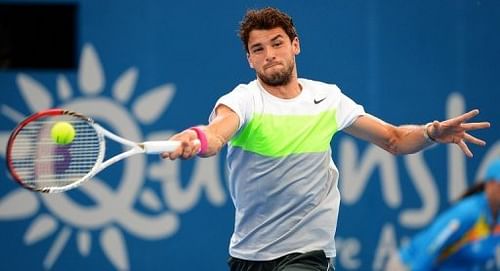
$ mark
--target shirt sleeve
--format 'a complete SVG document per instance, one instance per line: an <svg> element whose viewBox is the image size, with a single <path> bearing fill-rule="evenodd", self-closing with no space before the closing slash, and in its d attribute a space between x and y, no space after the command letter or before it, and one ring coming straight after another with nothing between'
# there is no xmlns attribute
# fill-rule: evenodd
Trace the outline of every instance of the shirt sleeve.
<svg viewBox="0 0 500 271"><path fill-rule="evenodd" d="M338 124L337 130L341 130L345 128L350 126L358 117L366 114L366 113L363 107L355 102L350 98L342 93L342 91L337 87L336 87L340 98L338 108L337 106L337 111L336 115L337 119L337 126Z"/></svg>
<svg viewBox="0 0 500 271"><path fill-rule="evenodd" d="M246 123L249 117L249 100L251 100L251 96L248 90L244 85L239 85L234 89L230 92L219 98L213 108L211 113L209 117L209 123L213 121L216 116L216 110L218 106L222 104L228 107L237 114L239 119L239 123L238 130Z"/></svg>

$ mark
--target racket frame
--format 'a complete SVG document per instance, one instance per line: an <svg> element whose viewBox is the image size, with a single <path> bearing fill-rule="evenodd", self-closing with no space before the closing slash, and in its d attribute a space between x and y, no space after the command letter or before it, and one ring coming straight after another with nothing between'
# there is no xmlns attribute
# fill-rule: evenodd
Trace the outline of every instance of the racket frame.
<svg viewBox="0 0 500 271"><path fill-rule="evenodd" d="M158 154L164 152L172 152L180 146L181 142L177 141L149 141L138 143L132 141L121 137L107 130L97 123L91 118L79 113L73 111L56 108L35 113L24 120L14 129L10 136L7 144L6 157L7 167L13 179L23 187L36 192L52 193L63 192L75 188L91 178L109 166L131 156L141 153L154 154ZM50 187L38 188L34 185L29 185L23 181L21 177L16 172L11 156L15 138L25 126L31 122L44 117L58 116L59 115L69 115L85 121L95 129L99 143L99 153L96 162L90 171L85 175L79 179L67 185L56 187ZM105 137L123 145L129 147L129 149L121 153L115 155L105 161L104 158L106 148ZM195 140L193 144L199 144L199 140Z"/></svg>

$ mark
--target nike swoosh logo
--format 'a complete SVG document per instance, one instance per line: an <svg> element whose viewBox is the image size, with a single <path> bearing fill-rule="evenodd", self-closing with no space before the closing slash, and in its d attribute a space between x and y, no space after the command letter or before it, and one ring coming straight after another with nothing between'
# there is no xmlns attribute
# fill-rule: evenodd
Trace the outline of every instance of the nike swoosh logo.
<svg viewBox="0 0 500 271"><path fill-rule="evenodd" d="M318 104L325 100L327 98L325 97L319 100L314 99L314 103L317 104Z"/></svg>

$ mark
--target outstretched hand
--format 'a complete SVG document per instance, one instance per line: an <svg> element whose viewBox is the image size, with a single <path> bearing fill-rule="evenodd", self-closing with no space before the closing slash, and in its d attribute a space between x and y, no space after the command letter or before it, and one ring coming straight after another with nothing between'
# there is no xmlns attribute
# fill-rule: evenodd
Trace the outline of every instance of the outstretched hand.
<svg viewBox="0 0 500 271"><path fill-rule="evenodd" d="M182 144L174 151L170 152L164 152L159 155L164 159L174 160L178 158L183 159L189 159L196 156L200 149L200 144L197 140L197 135L192 129L188 129L169 138L169 140L178 141Z"/></svg>
<svg viewBox="0 0 500 271"><path fill-rule="evenodd" d="M486 142L471 135L467 132L479 129L490 128L490 122L466 122L480 113L479 110L475 109L461 115L441 122L435 120L428 128L428 133L431 138L437 142L442 143L453 143L458 145L465 155L472 157L473 155L466 143L472 143L477 145L484 146Z"/></svg>

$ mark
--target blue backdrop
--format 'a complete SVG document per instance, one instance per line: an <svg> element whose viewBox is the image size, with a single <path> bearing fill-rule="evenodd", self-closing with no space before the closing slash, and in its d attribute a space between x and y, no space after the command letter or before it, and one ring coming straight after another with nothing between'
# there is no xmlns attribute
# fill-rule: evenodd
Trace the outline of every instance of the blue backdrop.
<svg viewBox="0 0 500 271"><path fill-rule="evenodd" d="M473 108L482 110L478 120L492 121L492 129L473 133L489 143L483 148L472 146L474 158L468 159L454 146L439 146L414 155L394 157L373 146L341 134L333 138L334 158L340 169L342 201L337 236L337 270L381 270L387 256L398 246L426 225L484 171L484 165L495 155L500 155L499 132L500 2L494 0L478 1L456 0L388 1L231 1L87 0L83 1L56 1L78 3L78 69L73 72L50 70L20 70L0 72L0 153L5 161L5 144L9 134L19 120L35 111L51 107L64 107L84 112L115 132L135 140L160 139L195 124L205 123L215 101L239 83L253 80L255 75L249 68L237 34L238 23L247 9L274 5L292 16L299 32L302 50L297 60L299 76L338 84L345 93L364 106L367 111L393 124L422 123L455 116ZM110 168L78 190L56 195L40 195L23 190L11 181L5 169L0 176L0 202L1 270L226 270L227 248L233 224L233 206L226 189L225 152L213 158L181 162L162 161L157 157L135 157ZM111 146L111 152L119 150L117 146Z"/></svg>

